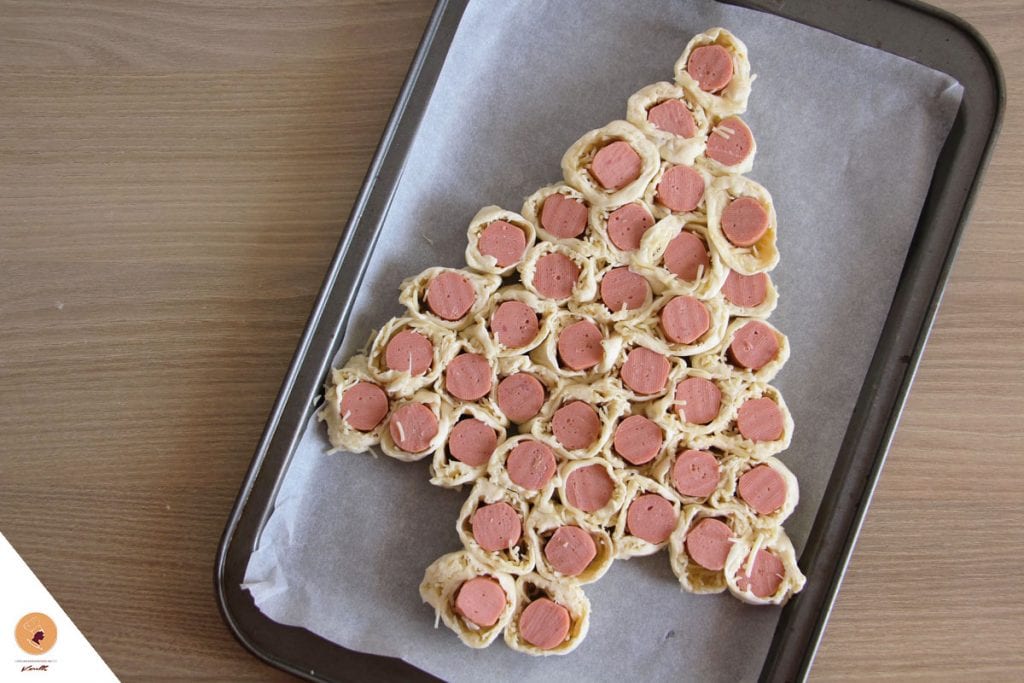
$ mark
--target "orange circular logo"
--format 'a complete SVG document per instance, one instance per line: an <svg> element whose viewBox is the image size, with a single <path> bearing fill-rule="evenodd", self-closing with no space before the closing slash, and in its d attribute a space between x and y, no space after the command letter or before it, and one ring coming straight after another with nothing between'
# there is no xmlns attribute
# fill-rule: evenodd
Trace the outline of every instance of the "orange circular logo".
<svg viewBox="0 0 1024 683"><path fill-rule="evenodd" d="M46 653L55 645L57 638L57 627L50 617L42 613L28 613L19 620L15 629L15 639L19 647L28 654L37 655Z"/></svg>

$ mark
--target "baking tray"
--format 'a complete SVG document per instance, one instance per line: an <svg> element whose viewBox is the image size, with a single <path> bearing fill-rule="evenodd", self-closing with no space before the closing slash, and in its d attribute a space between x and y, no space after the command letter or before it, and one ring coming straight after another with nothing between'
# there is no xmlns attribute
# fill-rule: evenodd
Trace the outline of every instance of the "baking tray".
<svg viewBox="0 0 1024 683"><path fill-rule="evenodd" d="M1001 71L989 47L974 29L953 15L912 0L727 0L731 4L772 13L896 54L949 74L964 86L963 101L940 155L896 292L818 513L799 561L808 579L806 589L784 607L761 673L761 680L802 680L808 673L891 442L943 292L969 210L1001 120L1005 96ZM339 681L367 679L437 680L405 661L348 650L303 629L274 622L257 609L249 593L241 588L249 557L272 510L277 491L307 421L315 408L332 359L341 341L351 307L397 187L407 153L430 97L468 0L439 0L432 14L287 373L230 516L215 559L215 587L222 616L244 647L274 666L314 681Z"/></svg>

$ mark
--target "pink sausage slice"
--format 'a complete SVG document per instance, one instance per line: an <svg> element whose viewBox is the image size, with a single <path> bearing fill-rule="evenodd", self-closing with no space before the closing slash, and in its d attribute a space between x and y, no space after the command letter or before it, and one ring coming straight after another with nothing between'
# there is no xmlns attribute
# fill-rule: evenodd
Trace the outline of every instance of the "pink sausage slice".
<svg viewBox="0 0 1024 683"><path fill-rule="evenodd" d="M571 369L576 371L585 370L595 366L604 359L604 351L602 345L603 337L599 328L592 322L584 320L567 327L560 333L557 343L558 354L562 362Z"/></svg>
<svg viewBox="0 0 1024 683"><path fill-rule="evenodd" d="M539 491L549 482L554 475L556 468L556 460L552 451L545 444L531 440L524 440L515 447L509 454L506 461L506 470L510 480L517 485L525 489Z"/></svg>
<svg viewBox="0 0 1024 683"><path fill-rule="evenodd" d="M463 353L451 360L445 371L445 384L447 391L457 398L468 401L476 400L484 396L490 391L492 384L492 369L486 358L480 354L470 353Z"/></svg>
<svg viewBox="0 0 1024 683"><path fill-rule="evenodd" d="M614 483L611 477L603 466L596 464L574 469L567 478L565 486L567 501L569 505L585 512L594 512L606 506L614 493Z"/></svg>
<svg viewBox="0 0 1024 683"><path fill-rule="evenodd" d="M768 277L766 273L758 273L749 276L743 275L731 269L721 289L724 298L737 307L746 308L754 308L761 305L766 299L768 288Z"/></svg>
<svg viewBox="0 0 1024 683"><path fill-rule="evenodd" d="M686 450L678 455L671 472L671 478L674 486L682 495L703 498L712 494L717 488L720 476L720 467L715 457L709 452L697 450Z"/></svg>
<svg viewBox="0 0 1024 683"><path fill-rule="evenodd" d="M780 509L785 503L787 492L785 481L780 473L767 465L759 465L742 474L738 482L738 491L741 498L746 502L758 513L764 515L769 515Z"/></svg>
<svg viewBox="0 0 1024 683"><path fill-rule="evenodd" d="M685 166L672 166L663 173L657 187L656 198L661 204L674 212L690 212L695 210L699 205L703 197L705 186L704 180L698 172L692 168Z"/></svg>
<svg viewBox="0 0 1024 683"><path fill-rule="evenodd" d="M736 331L728 351L728 356L736 365L756 371L760 369L776 358L779 350L779 342L773 330L767 325L759 321L751 321Z"/></svg>
<svg viewBox="0 0 1024 683"><path fill-rule="evenodd" d="M707 379L696 377L690 377L677 384L675 395L676 409L680 419L688 423L705 425L713 421L719 414L721 403L721 391L715 383Z"/></svg>
<svg viewBox="0 0 1024 683"><path fill-rule="evenodd" d="M633 465L642 465L652 460L658 454L663 444L663 432L657 423L641 415L632 415L621 422L615 430L613 444L615 451L625 460Z"/></svg>
<svg viewBox="0 0 1024 683"><path fill-rule="evenodd" d="M620 376L624 384L635 393L642 395L648 395L658 393L665 388L670 368L669 360L661 354L643 347L637 347L630 351L620 371Z"/></svg>
<svg viewBox="0 0 1024 683"><path fill-rule="evenodd" d="M486 226L480 235L478 242L478 249L482 254L494 257L499 267L505 267L513 265L520 261L527 246L526 236L520 228L503 220L496 220Z"/></svg>
<svg viewBox="0 0 1024 683"><path fill-rule="evenodd" d="M455 612L470 622L484 628L490 627L496 624L507 604L507 596L497 581L488 577L476 577L463 583L460 587L456 596L454 608Z"/></svg>
<svg viewBox="0 0 1024 683"><path fill-rule="evenodd" d="M497 390L497 402L499 407L510 421L517 423L523 423L535 417L539 412L545 400L545 392L544 387L539 380L527 373L515 373L500 381Z"/></svg>
<svg viewBox="0 0 1024 683"><path fill-rule="evenodd" d="M670 241L664 253L663 259L664 267L682 280L690 282L697 280L701 273L707 274L710 269L710 260L708 251L704 242L692 232L682 231Z"/></svg>
<svg viewBox="0 0 1024 683"><path fill-rule="evenodd" d="M438 421L433 412L425 405L421 403L411 403L398 408L391 417L389 425L389 432L396 445L405 452L416 453L427 449L438 432Z"/></svg>
<svg viewBox="0 0 1024 683"><path fill-rule="evenodd" d="M429 309L444 320L452 321L459 320L467 314L475 302L475 291L472 284L463 276L457 273L446 271L434 277L428 286L426 298Z"/></svg>
<svg viewBox="0 0 1024 683"><path fill-rule="evenodd" d="M595 558L597 554L596 544L590 534L579 527L570 525L559 527L550 538L544 548L544 556L553 569L566 576L577 576L585 570Z"/></svg>
<svg viewBox="0 0 1024 683"><path fill-rule="evenodd" d="M478 419L469 418L460 421L453 427L448 442L448 450L451 456L457 460L472 467L478 467L487 463L497 446L497 434L494 429Z"/></svg>
<svg viewBox="0 0 1024 683"><path fill-rule="evenodd" d="M665 336L669 341L679 344L690 344L694 342L707 332L710 327L710 315L705 305L698 299L688 296L676 296L663 307L660 314L660 325Z"/></svg>
<svg viewBox="0 0 1024 683"><path fill-rule="evenodd" d="M660 495L647 493L639 496L629 505L627 512L627 528L630 534L653 544L660 544L667 541L675 527L678 519L678 513L671 503Z"/></svg>
<svg viewBox="0 0 1024 683"><path fill-rule="evenodd" d="M600 284L600 293L602 301L608 309L614 313L626 310L634 310L642 307L651 291L648 281L641 275L631 271L627 266L610 269L603 277Z"/></svg>
<svg viewBox="0 0 1024 683"><path fill-rule="evenodd" d="M636 203L631 203L618 208L609 215L607 221L607 231L611 242L619 249L623 251L633 251L639 248L643 236L649 228L653 226L655 221L651 214L643 205Z"/></svg>
<svg viewBox="0 0 1024 683"><path fill-rule="evenodd" d="M590 166L590 173L604 189L614 191L620 189L640 176L642 168L642 162L640 157L637 153L626 141L618 140L604 147L597 152Z"/></svg>
<svg viewBox="0 0 1024 683"><path fill-rule="evenodd" d="M583 233L587 224L587 208L582 202L556 192L548 196L543 203L540 219L541 226L548 232L560 239L574 238Z"/></svg>
<svg viewBox="0 0 1024 683"><path fill-rule="evenodd" d="M705 154L710 158L726 166L738 165L748 158L754 146L754 139L750 130L744 122L737 117L730 117L719 122L710 133L707 144Z"/></svg>
<svg viewBox="0 0 1024 683"><path fill-rule="evenodd" d="M567 609L546 597L542 597L530 603L523 611L519 619L519 633L526 642L542 650L548 650L556 648L564 642L568 635L571 623L571 619Z"/></svg>
<svg viewBox="0 0 1024 683"><path fill-rule="evenodd" d="M762 549L757 552L752 567L752 576L748 576L744 570L747 563L746 559L736 575L737 585L741 590L750 590L756 597L767 598L773 596L779 589L785 574L785 568L781 559L771 552Z"/></svg>
<svg viewBox="0 0 1024 683"><path fill-rule="evenodd" d="M688 108L679 99L671 99L660 103L648 110L648 120L657 128L684 138L693 138L697 132L697 127L692 114Z"/></svg>
<svg viewBox="0 0 1024 683"><path fill-rule="evenodd" d="M388 410L388 399L386 393L377 385L369 382L361 381L344 390L340 404L340 415L345 422L354 429L365 432L371 431L377 427L387 414Z"/></svg>
<svg viewBox="0 0 1024 683"><path fill-rule="evenodd" d="M508 348L518 348L524 346L536 338L539 331L539 324L536 312L530 306L518 301L505 301L496 308L491 318L491 329L498 342Z"/></svg>
<svg viewBox="0 0 1024 683"><path fill-rule="evenodd" d="M756 244L767 231L769 226L769 216L767 211L761 203L752 197L740 197L729 204L723 211L721 218L721 227L727 239L737 247L748 247Z"/></svg>
<svg viewBox="0 0 1024 683"><path fill-rule="evenodd" d="M533 278L533 286L543 297L556 300L565 299L571 296L580 274L580 269L570 258L560 253L551 253L538 258Z"/></svg>
<svg viewBox="0 0 1024 683"><path fill-rule="evenodd" d="M727 49L719 45L713 44L699 47L692 51L687 62L686 70L698 83L699 87L706 92L716 93L727 87L733 76L733 60Z"/></svg>
<svg viewBox="0 0 1024 683"><path fill-rule="evenodd" d="M388 342L385 352L385 362L389 369L396 371L405 371L414 376L422 375L429 370L433 362L433 347L431 343L423 334L410 330L402 330Z"/></svg>
<svg viewBox="0 0 1024 683"><path fill-rule="evenodd" d="M499 502L493 504L480 506L474 513L471 519L472 534L477 543L485 550L489 552L495 552L512 548L520 541L522 529L520 517L514 508L506 502Z"/></svg>
<svg viewBox="0 0 1024 683"><path fill-rule="evenodd" d="M738 411L736 420L738 429L743 437L754 442L774 441L782 437L784 428L784 421L782 413L777 404L769 398L759 398L745 401Z"/></svg>
<svg viewBox="0 0 1024 683"><path fill-rule="evenodd" d="M561 445L568 450L587 449L599 438L601 430L601 421L596 410L590 405L582 401L573 401L557 409L552 418L552 432Z"/></svg>
<svg viewBox="0 0 1024 683"><path fill-rule="evenodd" d="M691 527L686 537L685 544L687 554L697 564L711 571L721 571L724 567L731 548L732 531L723 521L713 518L704 518Z"/></svg>

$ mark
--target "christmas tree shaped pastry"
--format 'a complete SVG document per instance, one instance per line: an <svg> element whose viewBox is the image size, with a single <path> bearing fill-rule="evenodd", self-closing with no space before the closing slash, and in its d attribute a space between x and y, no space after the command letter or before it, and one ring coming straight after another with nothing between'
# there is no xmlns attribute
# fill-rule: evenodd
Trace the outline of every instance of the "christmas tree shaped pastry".
<svg viewBox="0 0 1024 683"><path fill-rule="evenodd" d="M778 264L776 213L768 190L748 178L756 152L755 138L742 118L753 81L745 45L725 29L714 28L691 39L676 64L674 81L648 84L628 99L625 118L584 134L562 157L562 179L535 191L517 212L495 206L484 207L468 223L465 269L430 268L400 284L405 315L386 322L366 349L332 372L322 411L333 450L359 454L374 448L401 461L430 460L430 483L468 492L455 526L464 547L427 566L419 593L467 646L486 647L501 635L510 648L532 655L568 654L585 638L592 614L582 586L597 582L614 560L665 552L683 590L697 594L728 592L750 604L782 604L805 583L782 524L798 503L797 479L777 457L789 445L794 423L773 379L790 356L787 337L767 321L779 297L768 273Z"/></svg>

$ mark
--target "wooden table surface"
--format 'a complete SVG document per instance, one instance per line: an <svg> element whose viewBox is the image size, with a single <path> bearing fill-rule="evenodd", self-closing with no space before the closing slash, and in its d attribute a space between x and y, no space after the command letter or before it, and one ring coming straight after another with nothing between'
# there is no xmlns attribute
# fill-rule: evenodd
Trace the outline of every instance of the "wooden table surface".
<svg viewBox="0 0 1024 683"><path fill-rule="evenodd" d="M118 675L127 680L284 680L237 645L217 614L211 580L216 544L317 289L431 8L432 0L196 3L196 1L0 1L0 528ZM990 40L1005 69L1009 101L1003 132L973 213L930 344L813 673L814 679L1007 679L1024 677L1024 650L1017 642L1024 623L1024 425L1024 214L1019 209L1024 184L1024 6L1019 0L941 0L941 5L967 18Z"/></svg>

